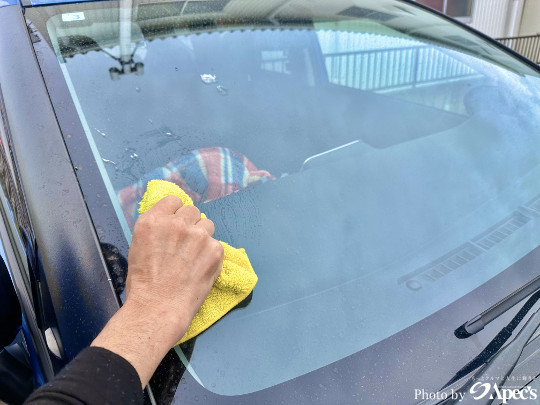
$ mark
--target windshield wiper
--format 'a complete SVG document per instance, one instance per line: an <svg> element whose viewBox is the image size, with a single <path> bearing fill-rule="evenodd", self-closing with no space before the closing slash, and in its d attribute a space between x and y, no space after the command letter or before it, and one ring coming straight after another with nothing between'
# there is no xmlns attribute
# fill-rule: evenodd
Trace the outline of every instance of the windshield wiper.
<svg viewBox="0 0 540 405"><path fill-rule="evenodd" d="M508 340L516 328L523 319L540 298L540 291L536 291L526 302L513 318L508 325L504 327L478 355L458 371L450 381L444 385L443 389L454 383L481 366L488 363L491 359ZM504 305L509 299L522 291L534 282L538 284L539 276L519 289L515 292L483 313L487 313L495 308L499 304ZM500 312L498 316L510 308L506 308L503 312ZM459 329L467 324L463 324ZM477 318L476 316L473 320Z"/></svg>
<svg viewBox="0 0 540 405"><path fill-rule="evenodd" d="M483 312L462 325L454 331L455 336L460 339L465 339L482 330L485 326L504 313L513 307L525 298L540 289L540 276L536 277L527 283Z"/></svg>
<svg viewBox="0 0 540 405"><path fill-rule="evenodd" d="M517 325L538 299L540 295L540 291L534 294L520 310L508 325L504 328L498 334L478 356L457 372L451 380L438 390L438 394L446 393L447 399L439 397L421 402L422 405L435 405L443 403L447 404L482 403L471 397L470 386L477 381L489 377L499 377L502 381L501 386L504 386L506 377L511 374L522 355L524 348L540 327L540 309L531 315L512 341L503 348L500 348L508 339ZM450 400L450 393L463 393L455 400ZM485 398L489 398L494 389L492 384L491 391Z"/></svg>

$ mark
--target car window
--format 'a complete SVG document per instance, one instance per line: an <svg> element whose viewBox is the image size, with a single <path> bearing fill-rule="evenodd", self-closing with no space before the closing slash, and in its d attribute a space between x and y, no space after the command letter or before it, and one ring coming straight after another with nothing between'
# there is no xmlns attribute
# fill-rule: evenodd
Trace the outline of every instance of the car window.
<svg viewBox="0 0 540 405"><path fill-rule="evenodd" d="M213 8L176 3L136 4L136 8L85 6L76 19L68 12L49 17L48 33L127 240L137 218L137 205L150 179L161 178L180 184L216 225L216 237L246 250L260 280L249 303L234 311L177 353L195 379L210 390L223 395L239 395L265 389L343 359L414 325L477 288L540 245L540 183L538 74L501 50L457 26L408 3L391 1L323 2L292 1L277 12L239 11L231 0Z"/></svg>

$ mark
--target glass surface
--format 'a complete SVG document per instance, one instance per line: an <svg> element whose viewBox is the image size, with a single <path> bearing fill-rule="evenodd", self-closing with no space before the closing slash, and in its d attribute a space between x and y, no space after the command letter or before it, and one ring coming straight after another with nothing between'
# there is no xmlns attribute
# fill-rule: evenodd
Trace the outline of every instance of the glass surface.
<svg viewBox="0 0 540 405"><path fill-rule="evenodd" d="M209 390L224 395L240 395L276 385L354 354L423 320L478 287L540 245L540 127L539 78L534 71L495 47L456 26L408 3L388 1L323 2L291 1L276 11L263 2L259 4L231 0L222 2L146 3L128 2L106 8L102 4L50 17L47 26L70 91L128 240L137 215L136 208L148 179L165 178L180 184L216 225L216 238L245 249L260 279L250 300L177 352L195 378Z"/></svg>

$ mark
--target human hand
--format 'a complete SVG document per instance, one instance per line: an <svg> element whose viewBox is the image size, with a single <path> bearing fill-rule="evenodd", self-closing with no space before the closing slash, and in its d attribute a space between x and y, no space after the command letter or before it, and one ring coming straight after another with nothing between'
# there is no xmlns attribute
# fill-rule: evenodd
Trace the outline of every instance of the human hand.
<svg viewBox="0 0 540 405"><path fill-rule="evenodd" d="M160 200L150 209L140 216L134 227L132 241L128 257L128 274L126 282L126 300L124 304L94 341L92 345L106 348L125 358L135 367L141 379L142 387L146 385L158 364L167 352L185 333L190 323L210 291L221 270L223 258L223 246L212 237L215 225L209 219L201 219L200 211L195 206L182 206L181 200L175 196L169 196Z"/></svg>
<svg viewBox="0 0 540 405"><path fill-rule="evenodd" d="M156 316L168 316L172 323L174 316L178 321L190 323L207 296L213 284L219 275L223 259L223 247L219 242L211 237L214 232L214 223L207 219L201 219L200 211L195 206L182 206L181 200L173 195L162 199L149 210L140 216L134 228L132 242L128 257L128 274L126 284L126 302L132 302L139 306L157 310ZM182 338L183 334L175 336L174 343Z"/></svg>

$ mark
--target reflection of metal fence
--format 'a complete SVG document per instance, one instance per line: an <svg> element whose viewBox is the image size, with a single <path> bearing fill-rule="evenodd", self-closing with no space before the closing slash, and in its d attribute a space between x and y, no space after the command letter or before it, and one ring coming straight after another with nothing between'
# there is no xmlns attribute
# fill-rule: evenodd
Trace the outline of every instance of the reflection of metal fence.
<svg viewBox="0 0 540 405"><path fill-rule="evenodd" d="M419 85L443 82L475 75L474 70L457 60L431 46L412 46L405 47L353 52L328 53L324 55L327 70L330 82L339 85L366 90L380 90L404 87L415 87Z"/></svg>
<svg viewBox="0 0 540 405"><path fill-rule="evenodd" d="M540 35L532 35L528 36L513 37L501 38L496 39L506 46L530 60L536 63L540 63Z"/></svg>

